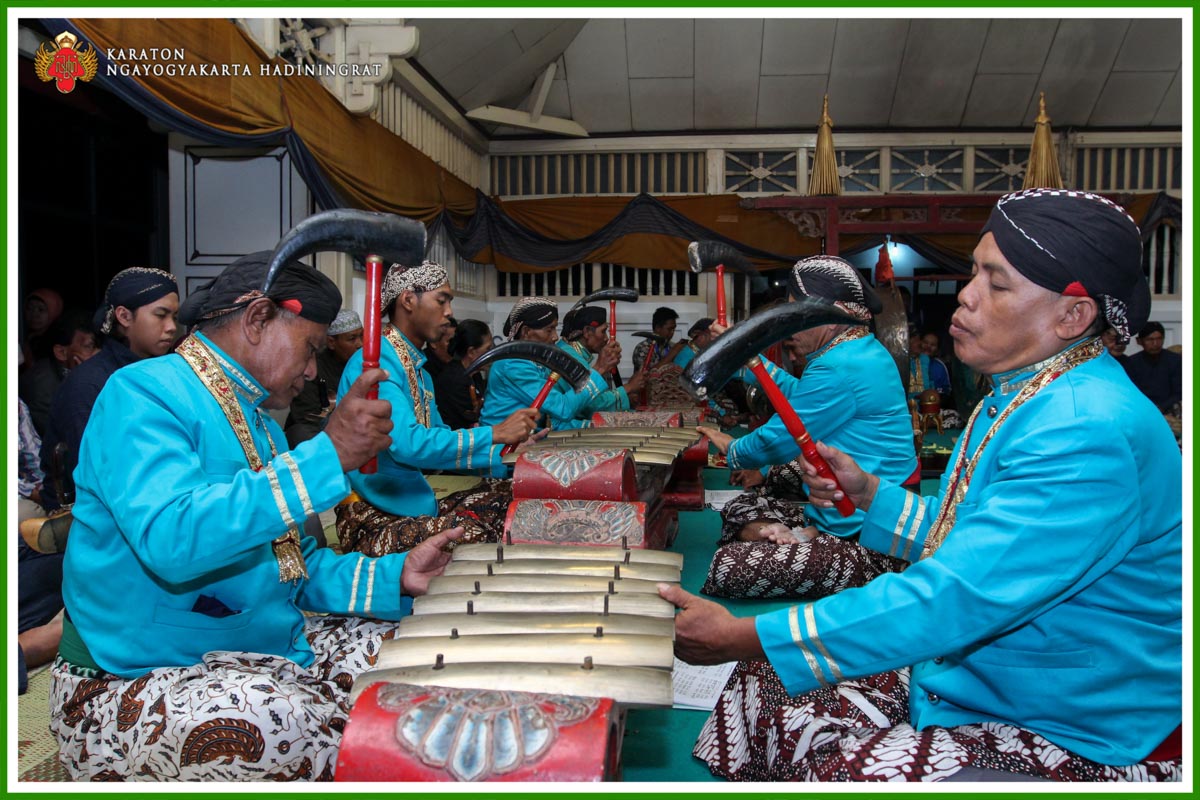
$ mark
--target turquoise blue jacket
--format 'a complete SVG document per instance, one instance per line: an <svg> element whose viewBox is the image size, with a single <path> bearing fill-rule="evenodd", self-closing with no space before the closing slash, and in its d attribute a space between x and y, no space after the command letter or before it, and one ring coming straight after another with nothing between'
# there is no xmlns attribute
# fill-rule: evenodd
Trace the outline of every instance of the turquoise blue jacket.
<svg viewBox="0 0 1200 800"><path fill-rule="evenodd" d="M593 368L586 391L590 398L581 411L583 418L589 420L596 412L619 411L629 411L630 403L626 390L622 387L610 387L607 378ZM573 343L560 339L557 346L590 368L594 358L593 354L580 342ZM567 384L560 380L555 387L556 391L569 392L575 391Z"/></svg>
<svg viewBox="0 0 1200 800"><path fill-rule="evenodd" d="M935 387L933 369L930 357L923 352L915 356L910 355L909 368L909 386L905 387L910 397L915 397L924 391ZM923 384L918 388L910 386L917 374L917 366L919 362Z"/></svg>
<svg viewBox="0 0 1200 800"><path fill-rule="evenodd" d="M175 354L138 362L116 371L101 391L82 439L79 464L74 474L77 492L70 544L65 556L63 594L68 613L98 666L129 679L155 668L194 665L212 650L245 651L280 655L307 667L314 659L304 634L304 610L397 620L411 610L411 600L400 596L400 578L405 556L340 556L305 536L302 541L309 579L281 584L271 542L310 515L329 509L350 492L332 441L324 432L288 453L284 432L260 406L265 394L263 387L204 339L223 358L265 468L252 472L237 438L219 406L184 360ZM271 459L268 434L281 452ZM196 610L220 608L222 616Z"/></svg>
<svg viewBox="0 0 1200 800"><path fill-rule="evenodd" d="M1182 711L1182 467L1179 448L1161 416L1107 353L1068 371L1011 414L981 454L965 498L957 506L956 524L933 555L921 559L922 548L948 482L944 475L938 497L919 498L894 485L880 484L859 540L866 546L915 562L902 573L880 575L864 587L756 618L760 641L788 691L794 694L831 682L911 665L910 721L918 728L998 721L1032 730L1059 746L1101 763L1124 766L1142 760L1180 723ZM950 464L964 446L974 455L997 414L1011 402L1027 374L1012 373L995 379L993 394L984 399L970 442L959 441Z"/></svg>
<svg viewBox="0 0 1200 800"><path fill-rule="evenodd" d="M696 347L689 342L688 345L684 346L677 354L672 361L681 368L686 369L698 352Z"/></svg>
<svg viewBox="0 0 1200 800"><path fill-rule="evenodd" d="M851 455L866 470L896 484L906 481L917 467L911 418L904 391L890 354L872 334L819 350L808 357L808 362L799 380L765 358L763 363L803 422L814 441L822 441ZM765 424L730 445L726 458L730 469L755 469L794 460L801 452L777 414ZM866 514L858 510L846 518L834 509L809 507L808 514L818 529L837 536L852 536L860 531Z"/></svg>
<svg viewBox="0 0 1200 800"><path fill-rule="evenodd" d="M529 360L513 358L494 362L490 368L487 390L479 421L483 425L493 425L501 422L517 410L530 407L551 373L549 369ZM583 418L587 405L592 399L592 394L587 391L576 391L560 379L542 404L542 410L552 429L589 427L591 422Z"/></svg>
<svg viewBox="0 0 1200 800"><path fill-rule="evenodd" d="M426 360L425 355L401 334L401 338L408 350L418 380L417 397L413 397L408 379L394 347L386 335L381 339L380 367L388 372L389 378L379 384L379 397L391 403L393 428L391 432L392 445L378 454L376 472L367 476L355 469L348 476L355 492L376 508L397 516L437 515L437 503L434 493L422 471L435 469L482 470L491 475L501 475L505 469L500 460L501 445L493 445L490 426L453 430L442 421L434 397L433 380L422 366ZM339 401L362 373L362 351L358 350L349 360L344 370L338 392ZM419 423L414 409L423 406L428 408L428 427Z"/></svg>

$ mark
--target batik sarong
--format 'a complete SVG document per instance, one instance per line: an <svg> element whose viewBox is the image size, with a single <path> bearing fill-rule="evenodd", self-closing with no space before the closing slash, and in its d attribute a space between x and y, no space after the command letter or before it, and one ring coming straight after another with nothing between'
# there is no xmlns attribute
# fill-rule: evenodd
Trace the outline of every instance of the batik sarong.
<svg viewBox="0 0 1200 800"><path fill-rule="evenodd" d="M339 744L349 715L349 691L356 676L374 667L382 641L393 638L397 623L329 615L306 618L305 633L316 659L307 669L286 658L265 654L217 651L205 654L201 663L192 666L155 669L133 680L80 669L58 659L52 669L50 698L51 730L60 745L60 761L74 780L113 781L138 780L223 781L262 780L330 780L334 775Z"/></svg>
<svg viewBox="0 0 1200 800"><path fill-rule="evenodd" d="M823 597L850 587L862 586L883 572L900 572L905 562L861 546L855 537L842 538L819 532L813 539L784 545L763 541L744 542L737 539L745 525L757 522L779 523L795 530L808 526L804 511L806 500L798 462L772 466L764 482L740 494L724 506L722 532L702 592L712 596L732 598L780 598L813 599Z"/></svg>
<svg viewBox="0 0 1200 800"><path fill-rule="evenodd" d="M706 762L715 775L737 781L934 781L947 779L966 767L1058 781L1181 781L1182 760L1146 761L1130 766L1109 766L1094 762L1057 746L1036 733L1012 725L993 722L916 730L908 721L909 670L887 672L789 696L771 666L765 661L741 662L726 685L714 711L702 729L692 754Z"/></svg>
<svg viewBox="0 0 1200 800"><path fill-rule="evenodd" d="M475 487L450 494L438 501L437 516L398 516L387 513L362 500L342 504L336 507L337 531L343 552L358 552L373 557L408 551L421 542L446 529L461 526L466 530L459 543L499 542L501 538L508 507L512 500L511 480L486 478Z"/></svg>

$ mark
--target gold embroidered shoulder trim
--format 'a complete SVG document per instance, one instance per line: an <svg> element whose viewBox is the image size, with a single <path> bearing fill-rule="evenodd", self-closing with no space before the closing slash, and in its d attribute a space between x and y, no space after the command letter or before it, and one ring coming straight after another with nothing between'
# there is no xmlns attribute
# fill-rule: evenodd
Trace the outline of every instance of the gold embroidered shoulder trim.
<svg viewBox="0 0 1200 800"><path fill-rule="evenodd" d="M817 359L829 352L838 345L866 337L870 333L866 327L856 325L849 328L831 339L821 351L812 357Z"/></svg>
<svg viewBox="0 0 1200 800"><path fill-rule="evenodd" d="M237 399L233 384L223 372L214 354L193 334L182 341L176 351L188 364L206 389L219 405L242 447L249 466L253 471L260 471L264 466L254 442L246 417ZM305 561L300 546L299 530L289 513L283 519L290 524L287 533L272 542L273 552L279 564L279 582L289 582L308 577ZM272 469L268 475L275 500L286 511L287 507L277 483L277 477ZM276 454L275 445L268 432L268 440L273 458Z"/></svg>
<svg viewBox="0 0 1200 800"><path fill-rule="evenodd" d="M984 403L977 405L961 435L962 439L942 503L924 544L922 558L930 557L941 545L955 524L957 505L965 499L975 468L981 460L980 456L997 432L1016 410L1064 373L1099 356L1105 349L1099 339L1093 338L1071 348L1050 361L1025 384L1016 396L995 420L970 459L966 456L972 431Z"/></svg>
<svg viewBox="0 0 1200 800"><path fill-rule="evenodd" d="M418 374L418 370L412 357L407 343L398 331L390 324L385 330L385 335L395 351L405 373L410 391L414 414L418 423L428 428L430 424L431 412L429 396L425 393Z"/></svg>

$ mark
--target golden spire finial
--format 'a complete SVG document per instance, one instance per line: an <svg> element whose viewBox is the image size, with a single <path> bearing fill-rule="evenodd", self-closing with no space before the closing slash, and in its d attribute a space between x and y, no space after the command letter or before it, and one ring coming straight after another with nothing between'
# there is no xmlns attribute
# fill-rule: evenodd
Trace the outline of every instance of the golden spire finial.
<svg viewBox="0 0 1200 800"><path fill-rule="evenodd" d="M1050 118L1046 111L1045 93L1041 91L1039 99L1039 111L1035 121L1035 130L1023 186L1024 189L1043 188L1059 189L1064 188L1058 164L1057 155L1050 126Z"/></svg>
<svg viewBox="0 0 1200 800"><path fill-rule="evenodd" d="M1049 124L1051 120L1046 112L1045 92L1040 92L1039 103L1039 109L1035 124Z"/></svg>
<svg viewBox="0 0 1200 800"><path fill-rule="evenodd" d="M812 171L810 175L808 195L841 195L841 181L838 172L832 134L833 123L828 110L828 95L825 94L818 131Z"/></svg>

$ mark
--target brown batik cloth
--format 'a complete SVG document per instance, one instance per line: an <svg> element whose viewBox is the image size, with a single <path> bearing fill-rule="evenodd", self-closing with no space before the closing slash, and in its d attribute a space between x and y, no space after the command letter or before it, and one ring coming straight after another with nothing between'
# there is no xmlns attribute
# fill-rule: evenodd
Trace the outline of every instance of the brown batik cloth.
<svg viewBox="0 0 1200 800"><path fill-rule="evenodd" d="M732 543L717 549L701 592L716 597L818 599L851 587L862 586L883 572L900 572L904 566L903 562L859 545L855 540L819 533L814 539L797 543L781 545L764 541Z"/></svg>
<svg viewBox="0 0 1200 800"><path fill-rule="evenodd" d="M475 487L450 494L438 501L437 516L396 516L383 511L362 500L342 504L336 507L337 531L343 552L358 552L373 557L408 551L421 542L444 530L458 526L466 528L458 543L500 542L508 507L512 500L511 480L486 478Z"/></svg>
<svg viewBox="0 0 1200 800"><path fill-rule="evenodd" d="M934 781L948 778L966 766L1058 781L1182 781L1182 758L1120 767L1102 765L1060 748L1036 733L1008 724L992 722L915 730L908 721L909 670L891 671L822 688L790 697L767 661L741 662L728 682L715 709L701 732L692 754L707 763L714 775L737 781Z"/></svg>
<svg viewBox="0 0 1200 800"><path fill-rule="evenodd" d="M899 572L906 566L904 562L860 545L855 537L844 538L821 533L811 540L787 545L779 545L764 541L744 542L737 539L738 533L749 523L763 521L782 523L793 529L807 526L803 503L805 497L799 464L795 461L770 468L765 482L738 495L722 509L723 522L721 538L701 591L711 596L734 598L779 598L816 599L852 587L862 586L883 572Z"/></svg>
<svg viewBox="0 0 1200 800"><path fill-rule="evenodd" d="M139 780L212 781L272 780L331 780L335 772L339 743L350 712L349 693L354 677L375 667L382 642L394 638L397 623L332 615L307 617L304 631L316 658L308 669L280 656L216 651L205 654L201 663L192 666L155 669L133 680L113 676L87 677L60 659L52 667L50 697L51 731L59 743L59 760L74 780L111 781Z"/></svg>

